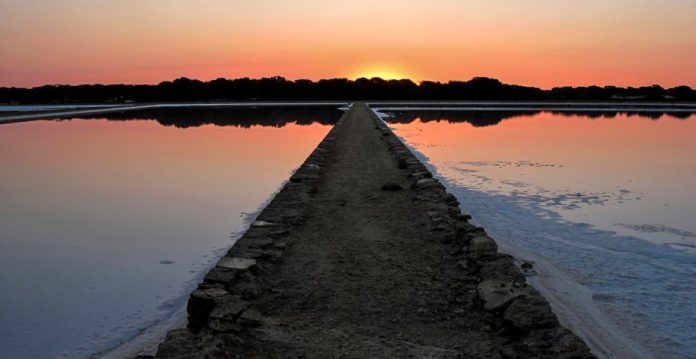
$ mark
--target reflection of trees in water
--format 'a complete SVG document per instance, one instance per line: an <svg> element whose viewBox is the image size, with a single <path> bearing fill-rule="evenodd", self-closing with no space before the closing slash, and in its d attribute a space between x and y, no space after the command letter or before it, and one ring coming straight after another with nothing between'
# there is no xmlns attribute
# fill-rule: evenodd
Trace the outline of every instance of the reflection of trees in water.
<svg viewBox="0 0 696 359"><path fill-rule="evenodd" d="M595 119L610 119L615 118L620 115L633 116L656 120L666 117L670 117L680 119L687 119L695 113L687 112L642 112L620 111L544 111L540 110L510 111L470 111L466 110L456 111L432 110L424 110L420 111L385 111L394 116L386 119L389 123L407 124L419 119L423 122L440 121L445 121L451 123L467 122L476 127L481 127L495 125L504 120L519 117L525 117L532 116L543 113L550 113L556 115L568 117L580 116Z"/></svg>
<svg viewBox="0 0 696 359"><path fill-rule="evenodd" d="M248 128L254 126L261 126L282 127L289 123L294 123L300 125L307 125L315 123L326 125L333 125L343 113L334 107L261 107L257 108L249 107L241 108L219 107L183 107L181 108L164 108L101 114L93 117L113 121L150 120L154 120L164 126L173 126L179 128L197 127L204 125L229 126Z"/></svg>
<svg viewBox="0 0 696 359"><path fill-rule="evenodd" d="M387 119L387 121L393 123L409 123L419 118L422 122L441 121L446 121L452 123L463 122L467 122L477 127L495 125L505 119L516 117L531 116L540 112L538 111L453 111L429 110L425 111L420 111L388 112L394 116Z"/></svg>

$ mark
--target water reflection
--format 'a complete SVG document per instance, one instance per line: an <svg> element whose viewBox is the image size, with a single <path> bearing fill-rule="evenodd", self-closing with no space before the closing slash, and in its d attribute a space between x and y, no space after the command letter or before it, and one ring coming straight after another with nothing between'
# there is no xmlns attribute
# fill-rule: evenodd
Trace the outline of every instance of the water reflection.
<svg viewBox="0 0 696 359"><path fill-rule="evenodd" d="M185 107L181 108L160 108L112 113L105 113L97 118L113 121L153 120L164 126L173 126L179 128L199 127L204 125L227 126L247 128L254 126L284 127L288 124L307 125L315 124L328 125L333 125L340 115L340 111L335 107L296 107L291 109L280 107L241 107L237 108L223 107ZM53 118L65 120L72 117L65 118Z"/></svg>
<svg viewBox="0 0 696 359"><path fill-rule="evenodd" d="M691 303L696 293L696 225L693 220L696 210L696 192L692 188L696 180L696 143L692 140L696 129L696 116L683 119L665 114L658 117L621 114L591 118L575 112L569 116L547 112L519 113L482 113L483 119L471 112L413 113L406 111L389 120L396 133L429 162L475 219L497 238L503 247L522 257L536 261L543 275L533 279L554 302L558 311L586 337L603 346L604 354L613 353L618 357L650 356L684 358L695 356L696 338L692 330L696 309ZM604 317L588 318L596 305L602 309Z"/></svg>
<svg viewBox="0 0 696 359"><path fill-rule="evenodd" d="M313 149L340 115L338 110L328 108L222 111L205 111L198 117L195 111L184 110L118 114L94 118L16 123L0 126L0 298L0 353L7 357L45 358L58 356L83 358L108 349L150 328L166 327L172 315L183 308L186 297L208 265L231 244L230 234L243 229L248 214L256 211Z"/></svg>
<svg viewBox="0 0 696 359"><path fill-rule="evenodd" d="M608 119L628 117L643 118L658 120L665 117L669 118L686 119L694 114L690 112L683 112L643 111L639 112L633 111L553 111L531 110L504 111L494 110L475 110L471 111L465 110L458 111L450 110L435 110L414 110L405 111L401 110L393 111L385 110L384 112L390 115L386 120L391 123L395 123L406 124L418 120L425 123L433 121L442 121L450 123L456 123L465 122L477 127L496 125L504 120L522 117L529 117L544 114L550 114L559 117L579 117L591 119Z"/></svg>

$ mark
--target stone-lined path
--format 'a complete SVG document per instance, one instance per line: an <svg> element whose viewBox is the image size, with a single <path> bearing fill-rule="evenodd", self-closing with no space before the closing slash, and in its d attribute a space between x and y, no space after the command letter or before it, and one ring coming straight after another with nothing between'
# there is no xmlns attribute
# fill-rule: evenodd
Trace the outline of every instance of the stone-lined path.
<svg viewBox="0 0 696 359"><path fill-rule="evenodd" d="M493 240L482 229L469 224L467 215L461 215L457 201L365 106L357 103L349 110L248 231L210 273L189 300L189 329L172 330L156 355L161 358L460 358L543 357L553 358L592 357L583 342L559 324L545 301L529 286L509 256L498 254Z"/></svg>

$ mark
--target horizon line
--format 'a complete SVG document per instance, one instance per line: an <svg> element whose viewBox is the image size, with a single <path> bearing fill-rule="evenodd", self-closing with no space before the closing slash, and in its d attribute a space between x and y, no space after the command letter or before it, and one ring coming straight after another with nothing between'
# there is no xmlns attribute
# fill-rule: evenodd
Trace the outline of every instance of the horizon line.
<svg viewBox="0 0 696 359"><path fill-rule="evenodd" d="M693 89L690 85L685 84L669 87L665 87L658 83L647 84L639 86L625 86L609 84L600 85L596 84L588 85L558 85L550 87L544 87L514 83L508 83L494 77L484 76L473 76L469 80L455 79L451 79L443 81L435 80L416 80L409 78L383 78L378 76L370 77L358 77L354 78L346 77L330 77L313 80L308 78L303 78L289 79L284 76L278 75L273 76L251 77L249 76L233 77L218 77L214 79L204 80L184 76L180 76L170 80L164 80L154 83L97 82L72 84L64 83L48 83L40 85L25 87L26 86L4 85L0 86L0 89L33 89L50 86L56 87L63 86L69 87L90 86L157 86L169 82L173 82L179 80L187 80L205 83L209 83L218 80L224 80L231 81L249 79L249 80L282 79L288 82L308 81L315 83L322 81L339 80L346 80L354 82L364 79L369 80L381 80L386 82L395 81L409 81L419 86L425 83L437 83L441 84L454 83L463 83L478 79L487 79L497 81L504 85L518 86L543 90L551 90L557 88L584 88L595 87L604 88L611 87L628 89L632 88L636 89L650 87L658 86L664 89L668 89L686 87Z"/></svg>

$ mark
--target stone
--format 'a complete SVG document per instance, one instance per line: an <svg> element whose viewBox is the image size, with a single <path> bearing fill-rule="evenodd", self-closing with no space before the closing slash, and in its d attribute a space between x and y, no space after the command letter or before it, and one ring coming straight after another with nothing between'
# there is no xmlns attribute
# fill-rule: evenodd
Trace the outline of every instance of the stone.
<svg viewBox="0 0 696 359"><path fill-rule="evenodd" d="M428 170L423 164L419 163L415 164L411 164L407 166L407 170L408 169L412 172L410 173L423 172L427 172Z"/></svg>
<svg viewBox="0 0 696 359"><path fill-rule="evenodd" d="M472 218L471 214L463 213L459 215L459 219L464 220L471 220Z"/></svg>
<svg viewBox="0 0 696 359"><path fill-rule="evenodd" d="M209 316L210 319L216 319L235 320L249 305L249 303L241 299L241 297L237 295L230 296L222 302L218 303L215 307L211 312Z"/></svg>
<svg viewBox="0 0 696 359"><path fill-rule="evenodd" d="M206 323L211 312L218 303L224 301L225 298L230 296L230 293L224 289L215 287L200 289L204 286L199 286L199 289L195 290L190 296L187 306L188 320L188 328L195 332L199 331Z"/></svg>
<svg viewBox="0 0 696 359"><path fill-rule="evenodd" d="M404 188L400 185L396 183L391 182L387 182L382 186L382 190L385 191L399 191L403 189Z"/></svg>
<svg viewBox="0 0 696 359"><path fill-rule="evenodd" d="M472 238L483 235L485 235L485 230L481 227L476 226L464 221L460 221L457 225L457 231L462 234L469 236Z"/></svg>
<svg viewBox="0 0 696 359"><path fill-rule="evenodd" d="M255 259L260 258L264 256L263 250L259 248L249 247L238 242L228 251L227 256L234 257L252 258Z"/></svg>
<svg viewBox="0 0 696 359"><path fill-rule="evenodd" d="M524 282L525 280L524 276L517 268L514 264L512 257L504 255L500 255L494 260L479 261L480 267L479 274L482 280L491 280L495 279L500 280L504 279L516 282Z"/></svg>
<svg viewBox="0 0 696 359"><path fill-rule="evenodd" d="M506 280L488 280L480 283L477 288L478 297L483 301L485 310L494 312L502 310L515 299L532 293L530 288L524 284L520 284L517 282L513 282Z"/></svg>
<svg viewBox="0 0 696 359"><path fill-rule="evenodd" d="M458 209L459 203L459 202L455 196L451 194L447 194L447 195L444 201L452 206L457 207L457 215L459 211Z"/></svg>
<svg viewBox="0 0 696 359"><path fill-rule="evenodd" d="M217 265L219 267L228 268L238 270L247 270L256 265L256 260L254 259L234 257L229 257L225 256L219 261Z"/></svg>
<svg viewBox="0 0 696 359"><path fill-rule="evenodd" d="M242 298L246 299L250 299L255 298L259 295L259 291L254 278L250 275L245 277L243 274L239 279L229 284L227 288L231 293L241 295Z"/></svg>
<svg viewBox="0 0 696 359"><path fill-rule="evenodd" d="M432 178L432 174L430 172L426 171L419 171L411 174L411 177L418 178L416 179Z"/></svg>
<svg viewBox="0 0 696 359"><path fill-rule="evenodd" d="M260 326L262 323L262 317L259 311L255 308L251 308L244 311L239 318L239 323L246 326Z"/></svg>
<svg viewBox="0 0 696 359"><path fill-rule="evenodd" d="M428 188L438 187L439 183L436 179L432 178L424 178L417 181L412 185L412 189L419 190L420 190Z"/></svg>
<svg viewBox="0 0 696 359"><path fill-rule="evenodd" d="M215 283L221 283L225 284L228 283L234 279L237 273L236 269L221 267L216 266L208 272L204 278L204 282Z"/></svg>
<svg viewBox="0 0 696 359"><path fill-rule="evenodd" d="M487 256L491 256L497 254L497 245L493 239L487 236L479 236L474 238L470 241L469 248L469 255L474 258L478 258Z"/></svg>
<svg viewBox="0 0 696 359"><path fill-rule="evenodd" d="M208 327L214 331L219 332L238 332L241 330L241 326L237 323L237 319L242 312L247 308L249 304L242 300L240 296L234 295L236 296L231 296L223 302L217 304L209 316Z"/></svg>
<svg viewBox="0 0 696 359"><path fill-rule="evenodd" d="M503 314L503 319L516 328L524 330L551 327L557 324L557 319L548 304L540 298L536 296L523 296L513 301L505 310Z"/></svg>

